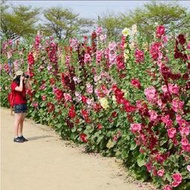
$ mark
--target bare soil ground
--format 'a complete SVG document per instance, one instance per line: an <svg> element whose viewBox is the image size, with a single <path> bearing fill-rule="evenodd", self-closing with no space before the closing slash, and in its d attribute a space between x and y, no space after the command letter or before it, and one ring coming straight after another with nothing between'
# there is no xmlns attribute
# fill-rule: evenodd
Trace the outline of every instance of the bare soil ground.
<svg viewBox="0 0 190 190"><path fill-rule="evenodd" d="M114 158L105 158L98 154L86 154L83 147L79 147L61 139L53 130L46 126L35 124L32 120L26 119L24 126L24 135L30 141L23 143L17 143L13 142L13 128L14 116L10 116L10 110L5 108L0 108L1 118L1 127L0 131L1 135L1 190L149 190L153 189L150 184L138 182L134 180L127 174L126 170L122 167L120 162Z"/></svg>

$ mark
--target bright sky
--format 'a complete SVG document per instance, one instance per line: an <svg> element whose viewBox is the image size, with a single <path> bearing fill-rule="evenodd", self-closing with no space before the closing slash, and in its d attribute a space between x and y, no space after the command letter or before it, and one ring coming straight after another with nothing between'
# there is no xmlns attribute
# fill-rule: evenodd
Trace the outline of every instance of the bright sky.
<svg viewBox="0 0 190 190"><path fill-rule="evenodd" d="M102 13L105 13L109 11L115 11L113 12L118 13L122 12L122 13L130 11L128 10L133 10L138 7L142 7L144 3L148 2L150 1L130 1L126 0L120 1L74 1L66 1L62 0L58 1L50 1L52 0L46 1L37 1L39 0L34 1L30 0L26 1L8 0L9 4L17 5L21 4L27 6L31 5L33 7L41 7L44 9L51 7L57 6L66 8L70 8L72 9L74 13L79 13L81 17L94 19L98 19L98 15L102 15ZM178 1L179 4L183 6L188 8L190 11L190 2L188 1ZM166 0L165 0L165 2L170 2Z"/></svg>

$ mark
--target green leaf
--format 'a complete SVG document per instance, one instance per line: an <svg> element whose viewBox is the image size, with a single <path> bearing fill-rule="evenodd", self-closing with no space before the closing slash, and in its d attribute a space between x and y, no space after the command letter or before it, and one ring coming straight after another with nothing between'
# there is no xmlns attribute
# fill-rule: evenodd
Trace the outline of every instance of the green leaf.
<svg viewBox="0 0 190 190"><path fill-rule="evenodd" d="M141 154L137 157L137 163L139 167L141 167L145 165L146 163L145 159L145 155Z"/></svg>

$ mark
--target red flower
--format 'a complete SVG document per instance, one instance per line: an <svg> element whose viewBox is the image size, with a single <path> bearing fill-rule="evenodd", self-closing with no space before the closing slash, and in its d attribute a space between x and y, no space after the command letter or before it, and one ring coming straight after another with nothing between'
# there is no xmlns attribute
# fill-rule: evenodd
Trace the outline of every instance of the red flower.
<svg viewBox="0 0 190 190"><path fill-rule="evenodd" d="M87 141L87 135L83 133L81 135L80 133L80 138L82 141L82 142L86 143Z"/></svg>
<svg viewBox="0 0 190 190"><path fill-rule="evenodd" d="M69 109L69 113L68 113L70 118L75 118L76 114L74 105Z"/></svg>
<svg viewBox="0 0 190 190"><path fill-rule="evenodd" d="M137 79L132 79L131 82L132 85L137 88L140 89L141 87L140 81Z"/></svg>

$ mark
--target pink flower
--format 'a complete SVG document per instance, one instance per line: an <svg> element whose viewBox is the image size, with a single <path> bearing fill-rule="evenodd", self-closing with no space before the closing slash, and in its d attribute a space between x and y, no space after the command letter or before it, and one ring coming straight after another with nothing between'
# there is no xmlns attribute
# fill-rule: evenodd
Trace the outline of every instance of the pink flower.
<svg viewBox="0 0 190 190"><path fill-rule="evenodd" d="M84 63L87 63L91 61L91 57L90 54L86 53L85 54L84 59Z"/></svg>
<svg viewBox="0 0 190 190"><path fill-rule="evenodd" d="M106 40L107 36L102 34L100 36L100 40L103 42Z"/></svg>
<svg viewBox="0 0 190 190"><path fill-rule="evenodd" d="M141 124L136 123L132 124L131 125L130 130L131 128L132 133L140 132L142 128Z"/></svg>
<svg viewBox="0 0 190 190"><path fill-rule="evenodd" d="M176 133L176 129L173 127L167 130L169 138L174 138L174 137Z"/></svg>
<svg viewBox="0 0 190 190"><path fill-rule="evenodd" d="M165 27L161 25L159 26L158 26L156 30L156 34L157 38L161 38L165 33Z"/></svg>
<svg viewBox="0 0 190 190"><path fill-rule="evenodd" d="M101 50L97 50L96 53L96 63L99 63L102 59L103 52Z"/></svg>
<svg viewBox="0 0 190 190"><path fill-rule="evenodd" d="M87 83L86 85L86 89L87 93L92 94L93 92L93 86L91 84Z"/></svg>
<svg viewBox="0 0 190 190"><path fill-rule="evenodd" d="M184 102L179 100L180 99L176 98L172 100L172 108L175 112L179 112L183 111Z"/></svg>
<svg viewBox="0 0 190 190"><path fill-rule="evenodd" d="M148 87L150 88L146 88L144 92L147 98L147 100L153 102L151 101L155 101L157 96L156 95L156 89L153 87Z"/></svg>
<svg viewBox="0 0 190 190"><path fill-rule="evenodd" d="M116 42L110 42L109 45L109 49L110 51L114 51L115 50L117 45Z"/></svg>
<svg viewBox="0 0 190 190"><path fill-rule="evenodd" d="M68 93L64 93L63 96L64 94L64 98L66 102L69 101L73 100L72 99L71 95Z"/></svg>
<svg viewBox="0 0 190 190"><path fill-rule="evenodd" d="M181 136L186 135L187 137L190 133L190 129L187 125L186 127L179 127L179 129Z"/></svg>
<svg viewBox="0 0 190 190"><path fill-rule="evenodd" d="M99 37L102 33L102 27L98 26L96 30L97 37L98 35Z"/></svg>
<svg viewBox="0 0 190 190"><path fill-rule="evenodd" d="M47 100L46 99L46 96L44 95L42 96L41 96L43 101Z"/></svg>
<svg viewBox="0 0 190 190"><path fill-rule="evenodd" d="M188 164L187 169L190 173L190 165L189 166Z"/></svg>
<svg viewBox="0 0 190 190"><path fill-rule="evenodd" d="M187 146L189 143L188 139L184 138L182 138L181 142L182 146Z"/></svg>
<svg viewBox="0 0 190 190"><path fill-rule="evenodd" d="M161 177L163 176L165 172L164 169L159 170L157 171L157 175Z"/></svg>
<svg viewBox="0 0 190 190"><path fill-rule="evenodd" d="M155 121L156 120L158 116L156 112L157 111L151 110L147 111L149 112L150 118L151 121Z"/></svg>
<svg viewBox="0 0 190 190"><path fill-rule="evenodd" d="M35 109L36 108L38 107L38 103L37 102L33 102L32 105Z"/></svg>

